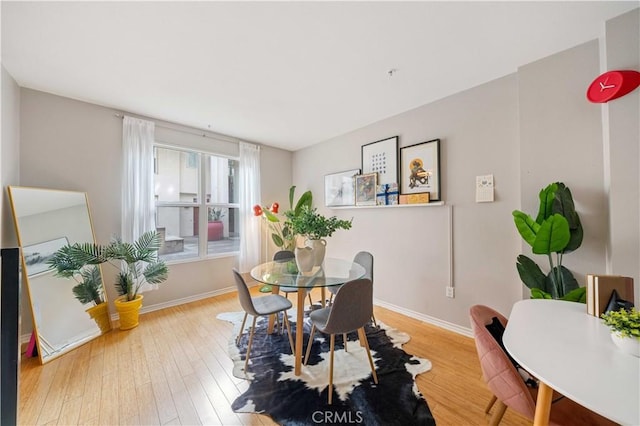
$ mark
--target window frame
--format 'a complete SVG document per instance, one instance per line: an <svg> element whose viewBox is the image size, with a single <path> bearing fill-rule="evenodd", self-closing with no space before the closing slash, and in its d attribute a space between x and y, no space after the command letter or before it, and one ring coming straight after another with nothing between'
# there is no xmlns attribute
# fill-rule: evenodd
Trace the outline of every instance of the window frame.
<svg viewBox="0 0 640 426"><path fill-rule="evenodd" d="M175 202L155 201L154 212L157 218L157 211L159 207L188 207L199 208L198 215L198 229L202 230L206 230L208 225L208 209L213 207L230 208L236 208L240 212L240 203L215 203L207 202L203 187L206 188L206 160L208 156L212 156L240 162L239 156L226 155L198 148L160 142L156 140L153 144L154 154L154 166L157 162L155 152L156 148L167 149L189 154L194 153L199 157L198 188L198 202L189 202L181 201ZM207 243L206 232L199 232L198 241L198 255L190 258L167 260L164 261L168 264L175 264L195 262L211 259L229 257L235 256L239 255L239 250L209 254ZM154 182L158 169L156 165L153 170L154 176Z"/></svg>

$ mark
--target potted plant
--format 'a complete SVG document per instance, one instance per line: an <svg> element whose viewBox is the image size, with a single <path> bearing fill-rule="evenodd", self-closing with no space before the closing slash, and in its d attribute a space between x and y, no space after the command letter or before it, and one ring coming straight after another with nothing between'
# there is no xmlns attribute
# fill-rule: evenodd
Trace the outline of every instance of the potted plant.
<svg viewBox="0 0 640 426"><path fill-rule="evenodd" d="M224 234L224 225L221 219L226 215L221 208L208 208L208 241L217 241L222 239Z"/></svg>
<svg viewBox="0 0 640 426"><path fill-rule="evenodd" d="M97 264L89 265L78 260L73 254L75 248L71 245L62 246L47 262L50 269L55 269L55 275L60 277L73 279L77 284L72 289L73 294L82 305L92 304L86 311L99 327L102 334L106 333L112 329L108 308L104 295L104 290L101 273Z"/></svg>
<svg viewBox="0 0 640 426"><path fill-rule="evenodd" d="M611 337L615 344L622 350L635 356L640 357L640 312L633 307L629 310L622 309L610 311L602 315L604 322L611 330Z"/></svg>
<svg viewBox="0 0 640 426"><path fill-rule="evenodd" d="M518 210L513 211L514 222L518 231L522 237L531 247L534 254L544 255L548 258L550 270L547 274L543 273L539 266L531 259L524 255L519 255L517 259L517 268L521 279L526 286L531 289L532 298L560 299L586 303L586 291L585 287L579 287L578 283L570 271L562 265L563 256L579 248L583 238L583 231L578 213L576 213L570 189L560 182L555 182L540 191L539 196L540 201L538 214L535 220L527 214Z"/></svg>
<svg viewBox="0 0 640 426"><path fill-rule="evenodd" d="M127 243L118 238L113 239L108 245L100 245L88 243L82 244L75 244L66 249L66 256L73 261L76 266L95 265L107 263L119 269L115 286L119 296L114 302L120 318L120 327L123 331L138 326L139 311L143 297L139 292L144 284L159 284L165 281L168 275L168 270L165 263L157 258L157 253L161 245L160 235L156 230L143 233L135 243Z"/></svg>
<svg viewBox="0 0 640 426"><path fill-rule="evenodd" d="M296 247L295 251L299 269L304 272L308 271L314 266L320 266L324 259L326 244L325 238L330 237L337 229L350 229L352 225L352 220L345 220L339 219L335 216L327 217L317 212L317 208L311 208L308 206L303 206L299 214L285 213L290 224L292 233L305 237L305 247ZM310 261L306 259L310 257L313 257L313 262L309 268Z"/></svg>

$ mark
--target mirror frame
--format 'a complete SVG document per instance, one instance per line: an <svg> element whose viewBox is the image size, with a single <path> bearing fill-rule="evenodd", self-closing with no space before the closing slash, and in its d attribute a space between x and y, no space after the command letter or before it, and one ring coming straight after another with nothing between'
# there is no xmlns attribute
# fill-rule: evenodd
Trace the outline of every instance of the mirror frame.
<svg viewBox="0 0 640 426"><path fill-rule="evenodd" d="M57 189L19 186L7 186L8 192L14 223L18 244L21 249L20 261L22 268L22 279L26 286L27 292L32 313L33 331L34 332L39 360L43 364L57 358L82 345L93 340L102 335L100 328L96 325L97 332L84 336L78 340L67 344L44 357L43 344L43 339L40 335L39 326L36 316L34 296L30 281L30 276L39 275L46 272L53 273L49 268L40 271L34 272L27 269L26 257L24 251L25 246L20 224L20 206L16 206L16 195L18 190L25 190L46 191L52 194L58 193L65 194L77 194L82 196L84 200L91 237L91 241L69 241L67 236L32 244L29 244L25 247L40 246L45 246L49 245L53 249L61 244L72 243L96 243L96 239L89 204L88 195L86 192L62 190ZM108 303L107 295L102 268L98 265L102 280L103 294L104 301ZM79 304L80 303L71 292L74 303ZM56 277L60 279L73 280L73 278L68 278ZM67 241L62 241L63 237ZM110 314L109 321L111 322Z"/></svg>

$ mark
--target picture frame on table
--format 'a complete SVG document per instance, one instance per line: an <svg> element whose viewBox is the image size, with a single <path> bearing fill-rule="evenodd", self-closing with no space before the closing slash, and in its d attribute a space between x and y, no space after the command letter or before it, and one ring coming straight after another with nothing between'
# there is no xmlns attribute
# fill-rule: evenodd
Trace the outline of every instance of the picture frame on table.
<svg viewBox="0 0 640 426"><path fill-rule="evenodd" d="M350 206L355 206L355 176L360 175L361 169L352 169L346 171L325 175L325 206L329 207Z"/></svg>
<svg viewBox="0 0 640 426"><path fill-rule="evenodd" d="M357 175L355 178L355 202L356 206L376 206L377 173L369 173L367 174Z"/></svg>
<svg viewBox="0 0 640 426"><path fill-rule="evenodd" d="M398 182L398 136L394 136L389 138L363 145L361 149L362 170L362 174L377 173L377 185L396 183Z"/></svg>
<svg viewBox="0 0 640 426"><path fill-rule="evenodd" d="M412 194L429 192L429 201L441 201L440 178L440 138L431 140L400 148L400 194Z"/></svg>

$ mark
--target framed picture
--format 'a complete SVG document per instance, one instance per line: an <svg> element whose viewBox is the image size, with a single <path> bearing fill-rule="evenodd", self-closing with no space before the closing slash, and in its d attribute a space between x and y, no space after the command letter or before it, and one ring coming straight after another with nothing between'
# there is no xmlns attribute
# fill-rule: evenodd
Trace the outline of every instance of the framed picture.
<svg viewBox="0 0 640 426"><path fill-rule="evenodd" d="M355 176L360 175L360 169L353 169L347 171L326 175L325 176L325 205L330 207L333 206L351 206L355 205Z"/></svg>
<svg viewBox="0 0 640 426"><path fill-rule="evenodd" d="M390 138L363 145L361 154L362 160L362 174L377 173L377 180L379 185L398 182L398 160L397 156L398 150L398 135Z"/></svg>
<svg viewBox="0 0 640 426"><path fill-rule="evenodd" d="M400 187L401 194L408 194L429 192L431 201L440 201L440 138L401 148L400 153L401 174Z"/></svg>
<svg viewBox="0 0 640 426"><path fill-rule="evenodd" d="M23 254L28 276L30 277L39 274L46 272L49 268L47 262L54 254L60 248L68 244L68 239L65 237L61 237L56 239L23 247Z"/></svg>
<svg viewBox="0 0 640 426"><path fill-rule="evenodd" d="M376 205L376 197L377 175L376 173L369 173L356 176L355 179L355 204L359 206L367 206Z"/></svg>

